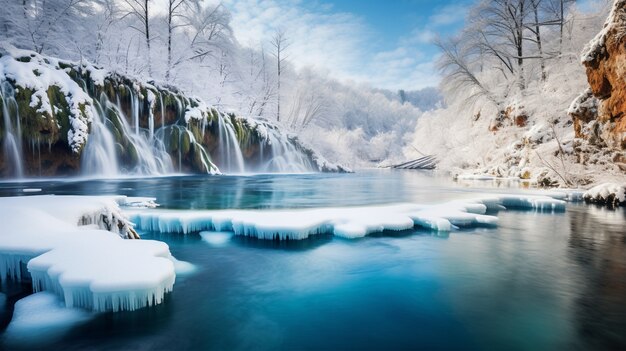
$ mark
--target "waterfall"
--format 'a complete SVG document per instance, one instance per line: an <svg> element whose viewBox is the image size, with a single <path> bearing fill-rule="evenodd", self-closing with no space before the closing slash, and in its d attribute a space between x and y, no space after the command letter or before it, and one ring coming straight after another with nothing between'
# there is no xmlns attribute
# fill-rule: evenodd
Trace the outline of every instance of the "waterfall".
<svg viewBox="0 0 626 351"><path fill-rule="evenodd" d="M295 173L311 172L316 170L307 156L295 147L293 143L286 137L277 133L277 131L273 129L268 129L268 143L270 147L269 160L264 160L264 164L260 167L259 171L264 172Z"/></svg>
<svg viewBox="0 0 626 351"><path fill-rule="evenodd" d="M123 175L160 175L186 171L211 173L278 172L309 172L318 170L309 152L269 123L248 119L239 119L230 114L224 114L205 104L199 99L187 97L181 93L133 83L112 75L100 86L82 76L80 70L71 78L86 93L74 102L63 84L53 83L44 88L16 95L18 83L3 79L0 84L2 151L0 162L3 176L20 176L41 174L58 175L79 172L84 176L113 177ZM68 129L78 125L84 128L87 123L89 134L76 150L68 147ZM41 114L32 101L21 101L36 93L42 98L41 105L51 107L51 116ZM21 125L19 106L33 107L22 112L22 118L45 118L40 120L29 120ZM55 74L60 75L59 81L68 78L66 70L54 69ZM39 162L39 167L25 167L25 150L28 161ZM47 142L48 148L42 148L42 142ZM80 160L76 159L76 151L80 152Z"/></svg>
<svg viewBox="0 0 626 351"><path fill-rule="evenodd" d="M5 159L12 169L13 170L12 174L20 179L23 175L23 156L21 136L21 125L18 105L15 99L15 92L12 86L7 82L3 82L0 88L0 100L2 101L3 123L5 133L4 136L4 147ZM15 115L14 113L15 124L11 119L11 106L14 106Z"/></svg>
<svg viewBox="0 0 626 351"><path fill-rule="evenodd" d="M81 168L84 175L114 176L120 173L118 162L115 139L109 130L106 125L105 114L101 104L97 104L97 107L93 107L95 117L91 124L91 132L89 136L89 140L84 149L81 158Z"/></svg>
<svg viewBox="0 0 626 351"><path fill-rule="evenodd" d="M132 130L121 108L118 96L116 105L109 101L105 95L101 93L100 102L95 102L98 108L95 108L96 116L95 121L92 121L91 132L81 159L83 174L90 175L102 175L111 176L126 173L149 175L155 175L172 173L174 169L169 155L165 147L161 133L157 133L161 137L155 137L154 130L145 131L139 128L139 101L136 95L132 95L131 105L132 119L134 126ZM136 160L134 168L126 170L119 169L119 156L116 148L121 146L115 139L111 129L115 123L107 120L107 115L115 117L121 130L118 131L121 136L127 138L128 146Z"/></svg>
<svg viewBox="0 0 626 351"><path fill-rule="evenodd" d="M220 114L218 118L218 132L219 146L218 144L219 162L217 165L222 171L230 173L241 173L245 172L245 166L243 156L241 150L233 125L227 122L224 117Z"/></svg>

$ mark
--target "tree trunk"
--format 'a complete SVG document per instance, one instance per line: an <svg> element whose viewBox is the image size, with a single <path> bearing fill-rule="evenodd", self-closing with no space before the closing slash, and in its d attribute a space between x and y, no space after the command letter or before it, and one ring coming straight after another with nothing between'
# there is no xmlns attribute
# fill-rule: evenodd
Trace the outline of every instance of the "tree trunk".
<svg viewBox="0 0 626 351"><path fill-rule="evenodd" d="M515 25L516 27L516 39L517 53L518 75L518 83L521 90L525 90L524 69L523 65L524 63L523 52L524 32L523 34L524 18L524 0L521 0L518 2L519 6L519 11L518 18Z"/></svg>
<svg viewBox="0 0 626 351"><path fill-rule="evenodd" d="M149 0L145 0L144 14L145 18L144 22L146 39L147 51L148 71L150 76L152 76L151 55L150 41L149 22Z"/></svg>
<svg viewBox="0 0 626 351"><path fill-rule="evenodd" d="M277 56L277 87L278 88L277 95L277 122L280 122L280 118L281 96L281 60L280 56L281 52L280 46L278 47Z"/></svg>
<svg viewBox="0 0 626 351"><path fill-rule="evenodd" d="M545 67L545 60L543 55L541 35L540 33L539 16L538 12L539 2L533 2L534 18L535 22L536 38L539 55L540 64L541 70L541 81L545 81L547 77Z"/></svg>
<svg viewBox="0 0 626 351"><path fill-rule="evenodd" d="M171 46L172 34L172 15L173 17L172 8L172 3L170 0L169 4L168 19L168 48L167 46L168 54L167 61L166 80L169 84L170 78L171 67L172 59L172 50Z"/></svg>

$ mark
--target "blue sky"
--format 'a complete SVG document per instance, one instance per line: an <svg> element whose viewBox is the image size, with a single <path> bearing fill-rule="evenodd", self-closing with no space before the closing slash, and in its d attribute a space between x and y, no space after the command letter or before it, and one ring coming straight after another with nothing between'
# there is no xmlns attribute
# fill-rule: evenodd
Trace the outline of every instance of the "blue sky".
<svg viewBox="0 0 626 351"><path fill-rule="evenodd" d="M236 37L244 45L258 46L268 40L275 28L284 28L292 44L289 53L292 62L298 67L311 66L341 80L367 84L376 87L391 89L417 89L438 84L438 78L434 65L437 52L430 42L434 35L449 35L461 27L472 0L449 1L423 0L321 0L314 1L296 0L225 0L224 4L233 12L233 25Z"/></svg>

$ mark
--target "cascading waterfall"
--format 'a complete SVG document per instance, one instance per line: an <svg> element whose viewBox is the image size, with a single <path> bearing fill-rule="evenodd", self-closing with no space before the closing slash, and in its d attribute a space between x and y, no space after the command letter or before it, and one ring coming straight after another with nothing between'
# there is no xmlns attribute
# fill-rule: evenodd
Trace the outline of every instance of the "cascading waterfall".
<svg viewBox="0 0 626 351"><path fill-rule="evenodd" d="M109 130L106 125L105 114L102 105L106 106L106 100L103 104L98 104L94 109L94 119L91 124L91 132L89 136L89 141L86 145L81 158L82 164L81 166L83 174L90 175L114 176L120 173L119 169L115 139Z"/></svg>
<svg viewBox="0 0 626 351"><path fill-rule="evenodd" d="M206 105L202 100L187 96L175 89L162 88L113 73L102 72L99 68L54 60L49 60L34 53L20 60L8 56L0 58L7 69L0 77L1 138L0 171L2 176L19 177L35 175L49 175L54 176L80 173L85 176L112 177L126 174L135 175L161 175L176 172L238 173L251 172L304 172L320 170L311 152L282 133L270 123L248 119L241 119ZM10 70L19 70L25 75L13 75L19 79L8 79ZM47 142L47 150L41 144Z"/></svg>
<svg viewBox="0 0 626 351"><path fill-rule="evenodd" d="M218 145L219 160L218 167L223 171L231 173L241 173L245 172L245 165L241 149L234 129L231 123L227 123L223 116L219 114L218 123L218 129L219 147Z"/></svg>
<svg viewBox="0 0 626 351"><path fill-rule="evenodd" d="M295 173L311 172L315 170L315 168L307 157L301 152L285 137L277 134L276 130L268 130L268 142L271 148L269 159L264 162L259 171L264 172Z"/></svg>
<svg viewBox="0 0 626 351"><path fill-rule="evenodd" d="M119 133L128 139L129 147L134 149L133 155L137 158L134 169L126 170L131 173L149 175L154 175L172 173L174 169L171 159L164 146L162 137L155 137L154 131L145 131L139 128L139 102L133 94L131 109L133 115L134 133L129 125L120 105L118 95L116 105L109 101L105 94L101 94L96 110L96 120L92 122L92 127L86 147L82 155L81 163L85 165L82 172L87 175L118 175L122 173L119 166L115 137L106 121L107 111L114 112L107 115L116 117L120 128ZM109 121L109 125L113 122Z"/></svg>
<svg viewBox="0 0 626 351"><path fill-rule="evenodd" d="M21 137L21 125L18 105L15 99L15 91L11 85L6 82L3 82L0 88L0 98L2 102L4 134L4 147L5 159L13 170L13 176L20 178L23 176L23 155ZM11 119L11 108L13 106L15 123Z"/></svg>

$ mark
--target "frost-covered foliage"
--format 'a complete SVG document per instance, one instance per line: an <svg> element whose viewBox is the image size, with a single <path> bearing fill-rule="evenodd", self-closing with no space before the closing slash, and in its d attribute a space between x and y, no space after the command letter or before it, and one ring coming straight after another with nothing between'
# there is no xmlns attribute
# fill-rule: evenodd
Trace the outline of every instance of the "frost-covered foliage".
<svg viewBox="0 0 626 351"><path fill-rule="evenodd" d="M408 158L421 156L414 148L424 153L440 156L439 169L456 173L469 173L502 177L516 177L529 180L541 186L563 185L568 186L584 185L604 179L623 178L623 172L614 164L611 153L591 149L584 140L577 139L568 110L585 108L594 109L593 101L585 101L584 105L571 103L588 87L584 68L580 63L579 54L585 44L600 30L608 12L608 7L599 5L593 12L582 12L574 5L566 6L564 32L559 32L559 26L544 26L540 28L543 46L540 52L532 40L525 44L523 66L516 60L502 62L497 56L497 52L514 57L510 47L492 38L488 42L475 37L478 22L470 20L468 26L455 41L441 44L448 56L443 57L442 72L445 76L443 90L448 107L425 113L417 124L412 147L404 148ZM475 11L485 11L485 4L491 6L498 1L485 1ZM524 20L532 24L535 16L530 12ZM534 37L533 26L533 30L524 29L525 36ZM503 50L489 54L485 52L493 49Z"/></svg>
<svg viewBox="0 0 626 351"><path fill-rule="evenodd" d="M236 115L276 121L279 96L281 103L281 126L299 135L314 148L331 149L338 133L351 133L353 145L359 149L356 158L349 148L327 154L330 161L348 163L353 166L368 165L393 156L402 158L399 152L422 112L439 105L440 98L436 90L389 92L352 84L342 84L323 73L309 68L297 70L287 61L281 67L281 87L279 92L277 81L276 60L268 37L265 43L242 45L234 39L229 10L220 3L192 0L173 2L179 5L171 13L149 1L147 22L122 0L92 0L26 1L0 0L3 10L0 14L0 41L8 41L17 47L76 61L93 63L124 75L136 76L143 81L153 80L159 84L178 86L189 95L196 95L209 104L225 111L233 111ZM386 148L380 149L381 140L385 142ZM334 149L349 146L339 143ZM197 110L190 110L191 115L197 116Z"/></svg>
<svg viewBox="0 0 626 351"><path fill-rule="evenodd" d="M312 235L329 234L345 238L357 238L387 230L398 231L420 227L438 231L451 231L461 227L484 226L492 226L497 224L497 217L485 214L487 210L494 211L507 208L534 209L541 211L564 211L565 201L544 195L500 195L473 200L450 202L438 205L427 205L405 204L365 207L308 209L304 210L259 211L245 210L199 211L143 210L130 212L130 217L142 230L166 233L189 233L205 231L228 231L240 236L246 236L270 240L302 240Z"/></svg>
<svg viewBox="0 0 626 351"><path fill-rule="evenodd" d="M109 311L132 310L161 303L166 293L172 290L176 275L176 267L167 245L161 242L146 240L126 240L117 235L118 229L105 226L108 231L92 225L80 226L82 218L89 217L98 209L107 208L102 214L107 217L118 210L116 200L128 204L124 197L33 196L0 199L0 218L3 228L0 234L0 278L21 280L26 273L23 269L25 265L35 291L49 291L59 296L67 307L81 307L98 311ZM136 203L145 203L144 198Z"/></svg>

